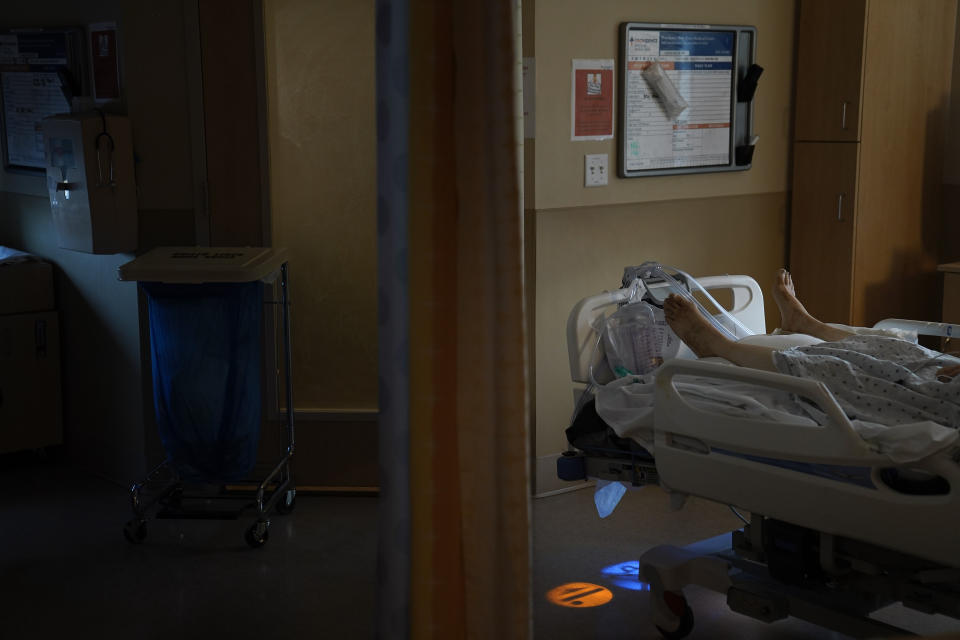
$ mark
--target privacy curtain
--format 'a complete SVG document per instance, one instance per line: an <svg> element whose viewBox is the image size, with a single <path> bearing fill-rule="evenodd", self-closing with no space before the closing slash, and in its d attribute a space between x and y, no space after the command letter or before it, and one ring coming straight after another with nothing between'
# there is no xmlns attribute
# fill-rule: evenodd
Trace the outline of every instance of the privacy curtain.
<svg viewBox="0 0 960 640"><path fill-rule="evenodd" d="M530 636L528 443L527 428L521 172L522 115L519 106L519 1L409 0L409 139L408 176L409 291L410 629L412 638L524 638Z"/></svg>

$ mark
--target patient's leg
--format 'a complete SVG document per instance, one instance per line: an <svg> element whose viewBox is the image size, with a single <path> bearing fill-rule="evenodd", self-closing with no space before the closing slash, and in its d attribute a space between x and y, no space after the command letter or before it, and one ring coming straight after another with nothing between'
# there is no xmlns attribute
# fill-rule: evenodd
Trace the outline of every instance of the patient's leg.
<svg viewBox="0 0 960 640"><path fill-rule="evenodd" d="M749 345L731 341L716 329L698 310L690 300L671 294L664 302L665 317L670 327L685 344L699 357L720 356L738 365L768 371L776 371L772 355L775 349L758 345Z"/></svg>
<svg viewBox="0 0 960 640"><path fill-rule="evenodd" d="M838 341L855 334L828 325L818 320L809 314L797 298L795 288L790 274L786 269L781 269L777 272L773 292L773 297L781 313L781 328L785 331L810 335L826 341Z"/></svg>

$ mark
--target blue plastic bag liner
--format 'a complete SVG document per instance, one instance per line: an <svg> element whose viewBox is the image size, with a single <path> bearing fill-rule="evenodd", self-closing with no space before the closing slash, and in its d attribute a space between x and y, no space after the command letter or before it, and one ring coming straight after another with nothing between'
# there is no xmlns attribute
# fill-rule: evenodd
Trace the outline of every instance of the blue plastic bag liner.
<svg viewBox="0 0 960 640"><path fill-rule="evenodd" d="M595 504L600 518L605 518L611 514L618 504L626 491L626 487L622 482L610 481L599 479L596 482L596 488L594 498Z"/></svg>
<svg viewBox="0 0 960 640"><path fill-rule="evenodd" d="M146 282L141 284L148 301L155 410L159 433L170 464L184 480L200 482L223 482L243 479L251 472L256 461L261 417L261 321L263 290L260 282L196 284L171 284Z"/></svg>

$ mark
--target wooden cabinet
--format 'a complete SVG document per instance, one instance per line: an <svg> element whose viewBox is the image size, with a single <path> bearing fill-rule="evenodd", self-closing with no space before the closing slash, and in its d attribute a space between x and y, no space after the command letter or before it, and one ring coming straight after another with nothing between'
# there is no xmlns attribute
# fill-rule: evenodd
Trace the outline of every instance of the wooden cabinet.
<svg viewBox="0 0 960 640"><path fill-rule="evenodd" d="M960 325L960 262L940 265L939 269L943 274L944 281L942 315L941 320L947 323ZM952 337L953 341L960 339L960 335ZM954 351L959 348L956 343L952 345Z"/></svg>
<svg viewBox="0 0 960 640"><path fill-rule="evenodd" d="M940 188L957 0L862 0L858 1L802 0L799 32L793 182L789 262L800 298L810 312L825 321L867 326L887 317L930 319L939 318L938 239L941 211Z"/></svg>
<svg viewBox="0 0 960 640"><path fill-rule="evenodd" d="M10 315L0 315L0 453L41 448L62 443L60 379L60 358L58 316L56 311Z"/></svg>
<svg viewBox="0 0 960 640"><path fill-rule="evenodd" d="M943 272L943 300L941 322L960 326L960 262L939 265L938 271ZM956 353L960 352L960 333L941 339L940 349L945 352Z"/></svg>
<svg viewBox="0 0 960 640"><path fill-rule="evenodd" d="M0 454L28 449L36 449L62 443L59 328L54 296L53 269L50 263L32 260L20 261L0 261Z"/></svg>
<svg viewBox="0 0 960 640"><path fill-rule="evenodd" d="M848 247L852 246L855 218L857 155L859 144L800 143L796 145L793 188L793 208L805 212L804 224L794 226L792 240L795 246L817 248L796 253L791 260L791 269L796 277L798 295L811 313L820 318L847 318L850 314L850 286L852 282L852 255ZM819 287L822 282L832 283L829 287Z"/></svg>
<svg viewBox="0 0 960 640"><path fill-rule="evenodd" d="M859 141L860 98L866 22L866 0L803 2L798 31L798 58L800 62L797 72L795 139L805 141Z"/></svg>

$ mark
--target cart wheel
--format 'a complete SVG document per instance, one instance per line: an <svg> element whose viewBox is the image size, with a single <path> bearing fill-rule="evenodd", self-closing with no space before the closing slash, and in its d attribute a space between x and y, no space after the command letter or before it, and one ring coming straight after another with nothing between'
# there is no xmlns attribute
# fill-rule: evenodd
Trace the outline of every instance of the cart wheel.
<svg viewBox="0 0 960 640"><path fill-rule="evenodd" d="M182 486L176 486L166 498L166 504L167 508L173 511L182 511L182 501L184 490Z"/></svg>
<svg viewBox="0 0 960 640"><path fill-rule="evenodd" d="M263 546L269 539L269 531L268 527L269 523L265 522L256 522L245 532L245 542L252 548L258 548Z"/></svg>
<svg viewBox="0 0 960 640"><path fill-rule="evenodd" d="M124 524L123 533L128 542L135 544L141 543L145 540L147 533L145 520L133 519Z"/></svg>
<svg viewBox="0 0 960 640"><path fill-rule="evenodd" d="M281 515L291 513L295 507L295 502L296 490L293 489L286 492L276 504L275 509L276 513Z"/></svg>
<svg viewBox="0 0 960 640"><path fill-rule="evenodd" d="M672 631L668 631L657 625L657 629L666 640L679 640L686 637L692 631L694 624L694 618L692 610L683 595L669 591L663 593L664 600L668 607L679 619L679 623L676 629Z"/></svg>

